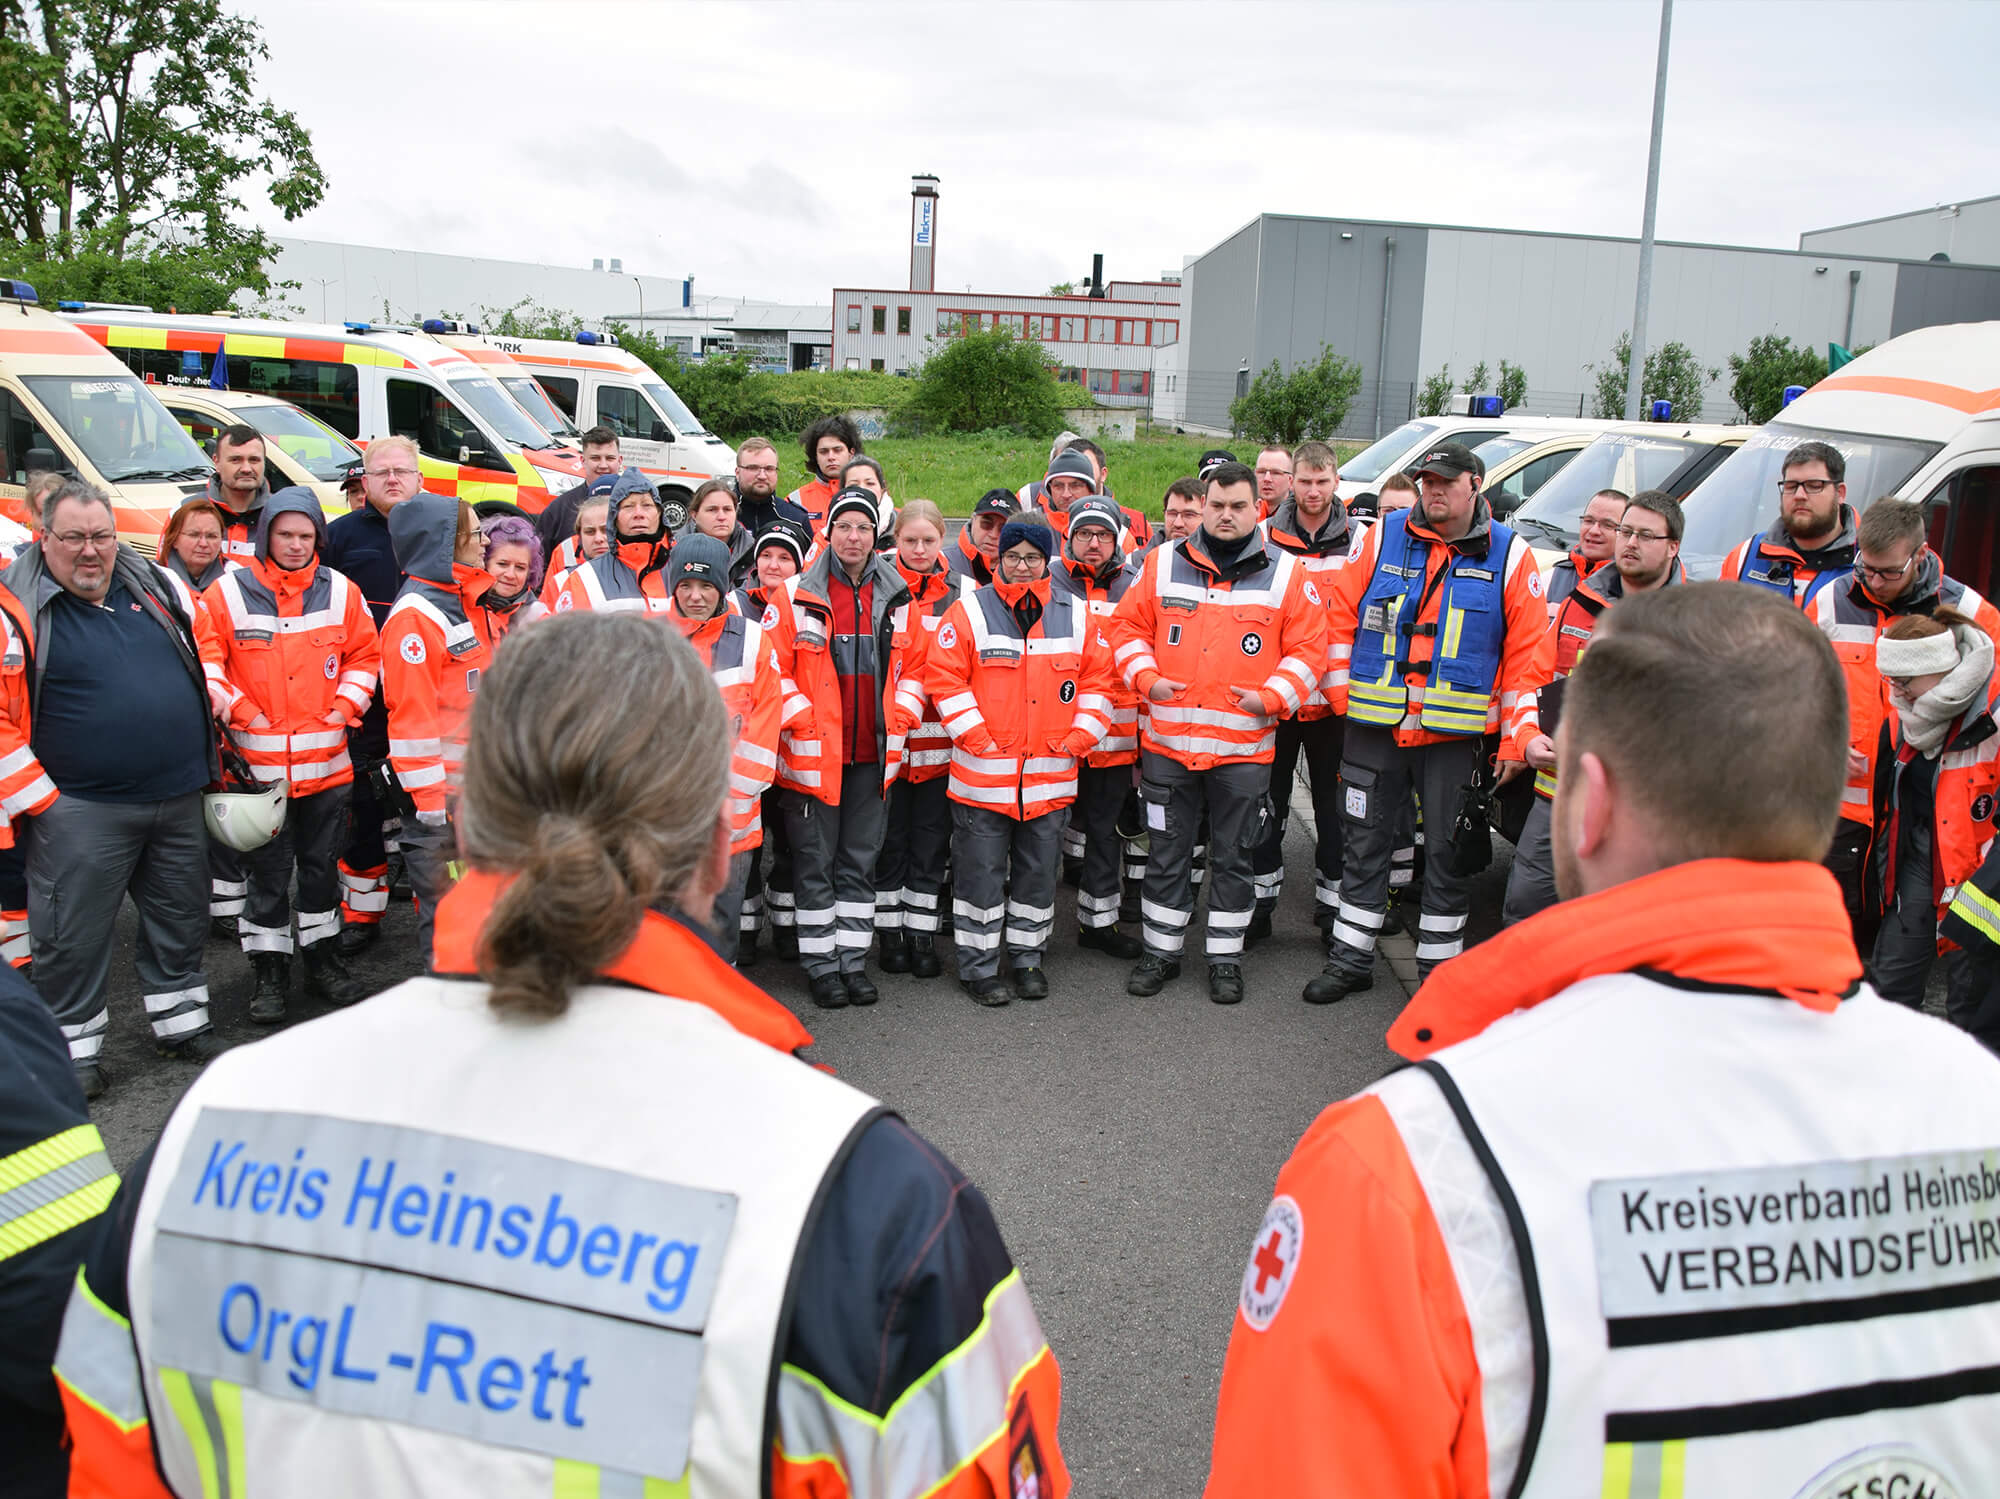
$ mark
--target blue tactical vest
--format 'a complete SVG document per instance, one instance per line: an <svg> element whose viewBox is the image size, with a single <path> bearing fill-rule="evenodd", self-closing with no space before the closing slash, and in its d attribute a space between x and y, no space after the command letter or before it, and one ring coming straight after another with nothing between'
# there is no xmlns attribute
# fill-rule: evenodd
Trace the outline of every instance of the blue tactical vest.
<svg viewBox="0 0 2000 1499"><path fill-rule="evenodd" d="M1802 608L1810 608L1819 591L1832 583L1844 580L1851 575L1853 565L1821 570L1808 584L1802 596L1795 593L1794 581L1796 564L1791 556L1767 556L1762 549L1769 535L1765 532L1757 535L1747 549L1739 581L1762 587L1798 604Z"/></svg>
<svg viewBox="0 0 2000 1499"><path fill-rule="evenodd" d="M1375 572L1361 601L1350 667L1349 719L1358 722L1395 728L1408 712L1409 694L1405 678L1413 669L1410 641L1418 632L1432 637L1433 649L1418 722L1425 728L1438 733L1477 735L1486 731L1505 636L1504 569L1515 533L1501 523L1491 522L1486 557L1473 559L1454 549L1442 576L1435 624L1419 624L1431 543L1409 534L1406 511L1384 519Z"/></svg>

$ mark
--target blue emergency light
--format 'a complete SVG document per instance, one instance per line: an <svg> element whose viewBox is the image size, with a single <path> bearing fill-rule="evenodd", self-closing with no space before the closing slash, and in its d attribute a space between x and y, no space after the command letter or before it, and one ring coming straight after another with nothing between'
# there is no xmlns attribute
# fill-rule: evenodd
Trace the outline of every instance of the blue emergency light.
<svg viewBox="0 0 2000 1499"><path fill-rule="evenodd" d="M585 330L577 332L576 342L581 345L592 346L596 345L611 346L618 346L619 341L615 335L607 333L602 334Z"/></svg>
<svg viewBox="0 0 2000 1499"><path fill-rule="evenodd" d="M1788 406L1806 392L1807 387L1800 385L1789 385L1783 390L1782 406Z"/></svg>
<svg viewBox="0 0 2000 1499"><path fill-rule="evenodd" d="M87 310L87 305L84 301L70 300L64 300L57 303L57 310L61 312L81 312Z"/></svg>
<svg viewBox="0 0 2000 1499"><path fill-rule="evenodd" d="M1666 400L1655 400L1650 407L1650 419L1657 422L1664 422L1673 420L1673 407L1671 402Z"/></svg>
<svg viewBox="0 0 2000 1499"><path fill-rule="evenodd" d="M0 299L16 301L27 304L36 304L39 299L34 287L25 281L16 279L0 279Z"/></svg>
<svg viewBox="0 0 2000 1499"><path fill-rule="evenodd" d="M1469 415L1477 417L1498 417L1504 415L1505 407L1500 397L1496 395L1472 396L1469 401Z"/></svg>
<svg viewBox="0 0 2000 1499"><path fill-rule="evenodd" d="M364 334L372 331L372 325L364 321L343 321L343 327L347 332L357 334Z"/></svg>
<svg viewBox="0 0 2000 1499"><path fill-rule="evenodd" d="M423 321L420 327L424 333L434 335L465 335L478 336L481 331L478 326L460 319L431 318Z"/></svg>

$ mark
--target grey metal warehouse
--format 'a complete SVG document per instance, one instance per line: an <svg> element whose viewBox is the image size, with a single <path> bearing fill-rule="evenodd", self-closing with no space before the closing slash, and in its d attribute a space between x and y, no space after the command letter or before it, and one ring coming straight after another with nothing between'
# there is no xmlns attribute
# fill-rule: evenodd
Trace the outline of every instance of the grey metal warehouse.
<svg viewBox="0 0 2000 1499"><path fill-rule="evenodd" d="M1183 399L1173 416L1187 424L1227 429L1229 403L1273 360L1288 369L1316 358L1323 342L1360 364L1365 382L1345 424L1349 435L1374 435L1408 418L1420 383L1449 364L1456 382L1482 360L1494 373L1503 358L1525 369L1530 413L1579 414L1595 384L1590 365L1606 362L1633 314L1639 246L1631 239L1266 213L1184 265L1182 291ZM1843 253L1662 242L1655 249L1648 345L1680 340L1723 375L1706 389L1701 417L1721 421L1735 417L1726 360L1761 333L1779 333L1806 344L1870 345L1919 326L2000 317L2000 268Z"/></svg>

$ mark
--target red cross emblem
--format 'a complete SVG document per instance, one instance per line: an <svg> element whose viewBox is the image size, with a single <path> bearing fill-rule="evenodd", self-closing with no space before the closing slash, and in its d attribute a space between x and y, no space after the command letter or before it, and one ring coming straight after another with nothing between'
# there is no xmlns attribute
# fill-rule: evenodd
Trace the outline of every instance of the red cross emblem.
<svg viewBox="0 0 2000 1499"><path fill-rule="evenodd" d="M1287 1195L1274 1197L1255 1236L1254 1246L1244 1272L1239 1303L1240 1313L1252 1330L1261 1332L1267 1329L1283 1304L1296 1272L1303 1244L1303 1217L1297 1203Z"/></svg>

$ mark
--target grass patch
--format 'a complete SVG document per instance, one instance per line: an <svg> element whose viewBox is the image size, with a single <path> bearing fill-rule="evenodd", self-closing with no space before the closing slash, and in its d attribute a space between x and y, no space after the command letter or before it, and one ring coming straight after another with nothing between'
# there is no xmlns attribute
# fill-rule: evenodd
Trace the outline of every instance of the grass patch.
<svg viewBox="0 0 2000 1499"><path fill-rule="evenodd" d="M996 486L1015 490L1046 472L1048 441L995 433L870 439L865 450L884 466L889 492L899 501L921 497L935 502L946 515L967 516L985 491ZM1164 491L1174 480L1195 473L1201 453L1212 447L1227 446L1247 463L1254 462L1255 444L1192 436L1160 435L1105 445L1111 487L1120 502L1155 518L1161 516ZM809 477L798 444L780 445L779 494L790 493ZM1338 449L1343 458L1359 451L1363 443L1342 443Z"/></svg>

